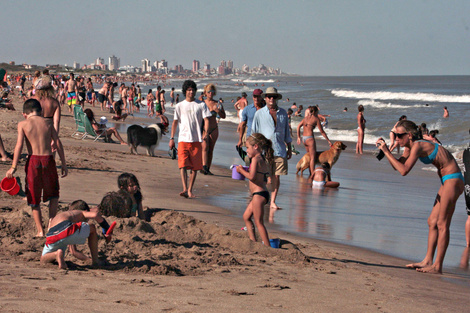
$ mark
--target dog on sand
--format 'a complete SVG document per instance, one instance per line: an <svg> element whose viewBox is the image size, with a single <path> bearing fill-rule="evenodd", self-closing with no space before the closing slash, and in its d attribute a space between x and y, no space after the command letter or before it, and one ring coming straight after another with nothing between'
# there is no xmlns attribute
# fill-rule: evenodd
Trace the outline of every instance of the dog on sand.
<svg viewBox="0 0 470 313"><path fill-rule="evenodd" d="M315 163L321 164L326 162L330 164L330 169L336 163L342 151L348 147L340 141L336 141L329 150L325 151L318 151L316 154L316 158ZM297 171L296 174L300 172L303 176L303 171L309 168L310 162L310 156L307 152L299 161L296 166Z"/></svg>
<svg viewBox="0 0 470 313"><path fill-rule="evenodd" d="M164 135L168 129L161 123L156 123L158 124L153 124L146 127L145 128L139 125L131 125L127 130L128 144L130 148L130 152L137 155L137 147L140 146L147 148L147 154L151 156L155 156L154 151L160 142L163 134Z"/></svg>

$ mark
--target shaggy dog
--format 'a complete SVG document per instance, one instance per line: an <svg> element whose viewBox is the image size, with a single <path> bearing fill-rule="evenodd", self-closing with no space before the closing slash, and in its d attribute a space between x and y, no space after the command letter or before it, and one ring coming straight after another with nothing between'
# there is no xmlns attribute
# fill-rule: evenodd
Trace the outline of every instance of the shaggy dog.
<svg viewBox="0 0 470 313"><path fill-rule="evenodd" d="M340 141L336 141L333 145L329 150L325 151L317 151L315 163L321 164L325 162L329 163L331 169L337 161L342 151L346 149L347 146ZM307 152L299 161L296 166L297 171L296 174L301 173L303 176L303 171L309 168L310 160L310 156Z"/></svg>
<svg viewBox="0 0 470 313"><path fill-rule="evenodd" d="M145 128L139 125L130 125L127 131L128 144L130 148L130 152L137 155L137 146L144 146L147 150L147 154L151 156L155 156L154 151L160 142L162 137L166 132L166 128L161 122L156 124L152 124Z"/></svg>

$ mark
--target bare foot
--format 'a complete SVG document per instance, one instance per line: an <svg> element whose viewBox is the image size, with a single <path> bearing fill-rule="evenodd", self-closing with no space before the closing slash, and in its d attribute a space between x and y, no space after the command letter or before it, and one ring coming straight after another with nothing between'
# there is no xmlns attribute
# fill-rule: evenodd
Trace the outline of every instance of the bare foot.
<svg viewBox="0 0 470 313"><path fill-rule="evenodd" d="M67 266L64 259L64 254L63 250L59 249L58 251L57 249L56 260L58 264L59 268L60 269L67 269Z"/></svg>
<svg viewBox="0 0 470 313"><path fill-rule="evenodd" d="M179 194L179 195L183 197L188 198L188 194L187 191L184 191Z"/></svg>
<svg viewBox="0 0 470 313"><path fill-rule="evenodd" d="M128 143L124 142L119 143L122 145L128 145L126 144Z"/></svg>
<svg viewBox="0 0 470 313"><path fill-rule="evenodd" d="M432 264L427 262L423 260L422 262L416 263L407 264L406 266L407 268L411 268L415 269L427 267L432 265Z"/></svg>
<svg viewBox="0 0 470 313"><path fill-rule="evenodd" d="M8 157L2 157L0 160L4 162L8 161L12 161L12 159Z"/></svg>
<svg viewBox="0 0 470 313"><path fill-rule="evenodd" d="M469 266L470 248L468 247L466 247L462 255L460 263L460 268L465 269L463 270L468 270Z"/></svg>
<svg viewBox="0 0 470 313"><path fill-rule="evenodd" d="M193 193L188 193L188 198L192 199L197 198Z"/></svg>
<svg viewBox="0 0 470 313"><path fill-rule="evenodd" d="M43 232L39 232L33 237L36 238L43 238L44 236Z"/></svg>
<svg viewBox="0 0 470 313"><path fill-rule="evenodd" d="M430 266L419 268L416 269L417 271L422 273L437 274L442 274L442 270L439 270L437 269L432 265Z"/></svg>

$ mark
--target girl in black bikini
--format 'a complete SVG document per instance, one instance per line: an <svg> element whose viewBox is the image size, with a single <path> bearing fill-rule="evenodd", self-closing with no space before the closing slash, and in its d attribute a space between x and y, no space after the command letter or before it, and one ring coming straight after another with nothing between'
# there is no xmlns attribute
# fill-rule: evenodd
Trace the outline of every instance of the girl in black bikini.
<svg viewBox="0 0 470 313"><path fill-rule="evenodd" d="M272 162L273 156L272 142L259 133L254 133L246 139L247 154L251 159L251 163L249 171L245 171L241 165L237 166L237 172L243 175L250 180L250 190L252 194L252 200L248 205L243 215L244 220L246 225L249 237L252 241L256 241L254 226L251 218L254 217L254 221L264 244L269 247L270 245L268 234L263 221L264 211L264 205L268 203L270 197L266 186L268 174L269 175L267 162Z"/></svg>

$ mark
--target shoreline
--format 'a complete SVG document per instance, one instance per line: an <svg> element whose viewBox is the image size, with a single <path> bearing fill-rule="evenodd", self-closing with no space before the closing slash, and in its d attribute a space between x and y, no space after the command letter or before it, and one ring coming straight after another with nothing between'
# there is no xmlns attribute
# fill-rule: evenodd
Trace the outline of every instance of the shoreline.
<svg viewBox="0 0 470 313"><path fill-rule="evenodd" d="M145 234L145 224L134 218L120 220L116 233L117 242L110 248L104 248L100 242L100 250L118 259L122 243L128 244L132 253L137 253L134 269L89 269L70 257L65 258L80 270L58 271L56 266L39 267L39 256L28 247L28 242L41 246L39 242L32 239L34 225L21 198L1 194L2 207L1 216L4 232L6 225L26 221L22 233L25 238L14 236L14 240L25 241L20 247L8 236L2 235L0 286L5 292L0 299L0 307L5 310L37 311L50 309L50 301L57 305L68 306L74 312L85 304L99 303L101 311L124 312L137 309L148 311L157 309L202 312L240 309L266 311L273 309L329 311L396 311L419 312L424 310L465 311L469 289L468 281L446 272L442 275L426 275L404 268L404 260L357 247L303 237L268 226L274 237L278 236L283 240L282 249L263 249L260 244L251 243L239 226L243 224L242 217L222 208L206 204L205 199L220 193L218 187L235 192L246 192L246 187L231 178L229 169L214 165L214 176L197 175L195 192L199 199L190 200L177 196L181 186L177 164L166 155L167 137L157 149L157 158L130 155L127 147L88 140L77 140L70 137L74 129L73 117L64 111L61 123L61 135L69 168L69 176L60 180L61 189L60 206L82 197L88 204L97 205L105 192L117 190L116 178L122 171L133 172L139 180L144 198L144 210L154 210L159 220L149 224L155 229L160 225L168 225L166 232L171 233L172 227L181 228L188 237L183 243L157 232L165 240L158 238L151 256L157 255L163 264L165 256L173 266L181 269L181 263L187 262L194 272L181 277L163 272L144 272L138 263L150 256L138 253L138 242L155 238L155 234ZM20 112L2 111L0 129L7 151L12 152L16 139L16 124L22 117ZM171 209L204 221L208 225L180 217L161 217L157 214L172 214ZM10 163L0 162L0 171L6 171ZM76 304L67 300L78 297L87 299ZM217 254L217 262L209 265L202 262L213 259ZM22 168L16 173L24 181L24 172ZM15 107L21 111L16 95ZM195 262L186 259L185 255L195 258ZM227 229L229 235L217 234ZM199 253L208 259L197 259ZM130 118L125 123L139 122ZM199 227L185 229L193 224Z"/></svg>

